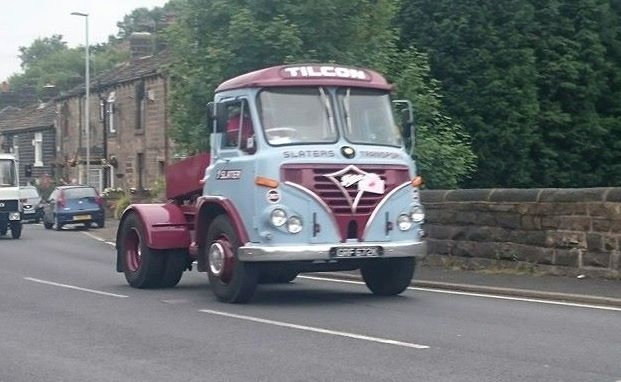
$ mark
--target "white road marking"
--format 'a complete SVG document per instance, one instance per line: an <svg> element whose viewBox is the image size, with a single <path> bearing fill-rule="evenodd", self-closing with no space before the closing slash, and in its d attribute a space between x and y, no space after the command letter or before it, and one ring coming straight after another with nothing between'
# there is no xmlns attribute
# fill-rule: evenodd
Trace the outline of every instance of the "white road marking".
<svg viewBox="0 0 621 382"><path fill-rule="evenodd" d="M102 238L92 234L88 232L81 232L85 235L98 241L103 242L107 244L112 246L116 246L116 243L108 241Z"/></svg>
<svg viewBox="0 0 621 382"><path fill-rule="evenodd" d="M327 329L294 324L285 322L277 321L255 317L205 309L200 310L200 312L227 317L272 325L294 329L332 335L357 339L379 343L418 349L426 349L430 348L429 346L381 338L368 336L345 332L336 331Z"/></svg>
<svg viewBox="0 0 621 382"><path fill-rule="evenodd" d="M111 293L90 289L64 284L28 277L24 277L25 280L31 281L43 284L71 289L86 292L107 296L112 297L123 298L127 298L130 296Z"/></svg>
<svg viewBox="0 0 621 382"><path fill-rule="evenodd" d="M408 287L408 289L435 293L459 295L505 300L527 302L531 302L545 304L594 309L612 311L621 311L621 308L617 307L597 305L577 303L574 303L563 301L538 299L506 296L491 294L468 292L447 290L416 287ZM365 282L349 280L341 280L312 276L298 276L298 278L320 281L327 281L360 285L364 285Z"/></svg>

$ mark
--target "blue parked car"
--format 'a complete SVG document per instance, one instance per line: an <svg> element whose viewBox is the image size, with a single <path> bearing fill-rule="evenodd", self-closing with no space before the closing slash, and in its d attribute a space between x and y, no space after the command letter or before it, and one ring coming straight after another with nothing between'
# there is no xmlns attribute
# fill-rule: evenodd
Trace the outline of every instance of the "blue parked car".
<svg viewBox="0 0 621 382"><path fill-rule="evenodd" d="M43 220L44 228L49 229L54 228L59 231L65 225L69 225L82 224L86 227L90 227L94 221L100 229L105 226L104 200L93 187L82 185L75 185L73 186L62 186L56 187L50 195L48 202L44 207Z"/></svg>

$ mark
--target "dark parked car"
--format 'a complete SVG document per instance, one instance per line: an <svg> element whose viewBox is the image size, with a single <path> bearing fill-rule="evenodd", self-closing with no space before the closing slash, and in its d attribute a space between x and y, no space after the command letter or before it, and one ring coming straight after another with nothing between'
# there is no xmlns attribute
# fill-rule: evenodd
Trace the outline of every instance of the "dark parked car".
<svg viewBox="0 0 621 382"><path fill-rule="evenodd" d="M21 186L19 192L22 205L22 221L33 221L39 223L42 217L43 211L42 199L36 187L32 186Z"/></svg>
<svg viewBox="0 0 621 382"><path fill-rule="evenodd" d="M62 186L56 187L50 196L47 203L44 208L43 221L45 228L49 229L54 228L59 231L64 225L69 225L82 224L86 227L90 227L94 221L100 229L105 226L104 200L92 186L76 185L74 186Z"/></svg>

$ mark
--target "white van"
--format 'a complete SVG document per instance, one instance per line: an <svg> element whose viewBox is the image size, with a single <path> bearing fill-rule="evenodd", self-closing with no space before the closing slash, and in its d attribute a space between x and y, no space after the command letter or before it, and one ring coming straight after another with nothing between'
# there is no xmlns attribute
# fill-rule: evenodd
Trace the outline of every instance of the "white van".
<svg viewBox="0 0 621 382"><path fill-rule="evenodd" d="M20 200L19 185L19 173L16 158L10 154L0 154L0 236L5 235L10 228L12 238L16 239L20 238L22 229L21 217L22 213L22 208Z"/></svg>

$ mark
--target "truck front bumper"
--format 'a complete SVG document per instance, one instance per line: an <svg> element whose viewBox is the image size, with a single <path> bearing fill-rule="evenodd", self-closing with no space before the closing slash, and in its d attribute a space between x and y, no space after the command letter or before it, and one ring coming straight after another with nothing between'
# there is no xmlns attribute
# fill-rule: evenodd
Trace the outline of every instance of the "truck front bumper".
<svg viewBox="0 0 621 382"><path fill-rule="evenodd" d="M240 261L258 262L267 261L292 261L341 260L352 259L375 258L414 257L423 258L427 253L427 244L424 240L420 242L376 242L354 243L322 244L311 244L291 246L262 246L249 244L239 248L237 253ZM372 249L377 249L377 254L368 256Z"/></svg>

